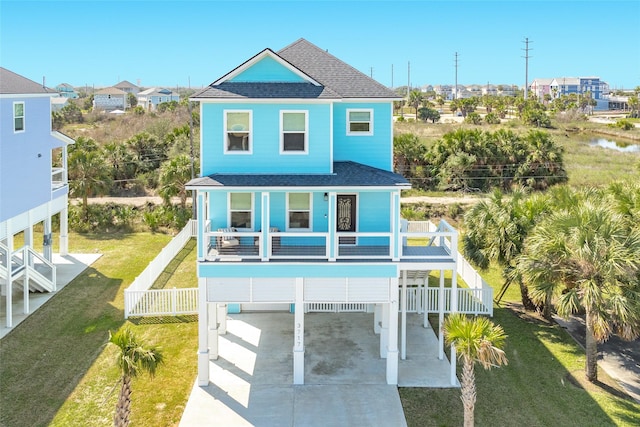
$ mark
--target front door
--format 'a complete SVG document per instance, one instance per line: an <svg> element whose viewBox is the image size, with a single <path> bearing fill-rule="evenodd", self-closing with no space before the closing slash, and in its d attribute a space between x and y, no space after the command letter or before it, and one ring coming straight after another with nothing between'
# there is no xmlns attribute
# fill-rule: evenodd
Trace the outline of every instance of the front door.
<svg viewBox="0 0 640 427"><path fill-rule="evenodd" d="M337 195L337 223L336 230L338 233L343 232L356 232L356 195L346 195ZM356 245L356 238L352 236L346 237L339 237L339 244L346 245Z"/></svg>

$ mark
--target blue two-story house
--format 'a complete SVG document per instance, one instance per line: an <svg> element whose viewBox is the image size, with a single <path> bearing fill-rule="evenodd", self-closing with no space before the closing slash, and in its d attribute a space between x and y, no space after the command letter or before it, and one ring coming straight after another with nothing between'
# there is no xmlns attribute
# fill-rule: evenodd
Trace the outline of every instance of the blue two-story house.
<svg viewBox="0 0 640 427"><path fill-rule="evenodd" d="M400 212L400 190L411 188L408 180L393 172L393 134L392 103L399 98L394 92L302 38L279 51L264 49L190 98L200 103L201 127L201 176L188 183L188 189L197 192L199 307L199 344L198 383L203 386L209 383L209 359L218 357L219 310L211 307L224 306L230 311L292 310L294 384L304 384L304 316L318 305L358 306L374 314L374 330L380 334L380 356L387 359L386 382L398 384L398 315L401 278L426 276L430 270L454 270L456 266L457 233L442 221L442 228L409 234Z"/></svg>
<svg viewBox="0 0 640 427"><path fill-rule="evenodd" d="M59 219L59 251L62 256L68 253L68 217L67 146L74 142L71 138L52 130L51 117L51 98L58 96L57 92L0 66L0 291L6 305L6 327L12 327L12 305L14 293L23 292L24 313L29 313L29 291L51 292L56 290L55 277L55 267L52 263L52 239L53 233L52 220L57 214ZM41 242L34 242L34 227L40 223L43 237ZM21 233L25 244L16 249L15 236Z"/></svg>

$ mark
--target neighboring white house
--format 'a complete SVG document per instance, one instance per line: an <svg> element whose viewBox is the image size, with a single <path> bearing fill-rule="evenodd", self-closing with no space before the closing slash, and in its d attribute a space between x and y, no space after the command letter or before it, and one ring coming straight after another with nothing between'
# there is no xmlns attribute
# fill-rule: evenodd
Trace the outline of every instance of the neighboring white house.
<svg viewBox="0 0 640 427"><path fill-rule="evenodd" d="M155 110L160 103L175 101L180 101L180 95L168 89L164 88L158 88L154 87L145 90L138 93L137 96L138 105L146 109L151 111Z"/></svg>
<svg viewBox="0 0 640 427"><path fill-rule="evenodd" d="M93 108L96 110L112 111L117 109L124 110L126 103L127 93L115 87L109 87L97 91L94 93Z"/></svg>

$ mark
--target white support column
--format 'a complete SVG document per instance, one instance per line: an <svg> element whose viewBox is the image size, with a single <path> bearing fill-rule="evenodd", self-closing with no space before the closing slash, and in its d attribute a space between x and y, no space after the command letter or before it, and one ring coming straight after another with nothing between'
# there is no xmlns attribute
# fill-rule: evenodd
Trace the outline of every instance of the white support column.
<svg viewBox="0 0 640 427"><path fill-rule="evenodd" d="M381 324L380 333L380 357L384 359L387 357L387 349L389 330L390 304L388 303L381 304L382 308ZM392 295L391 298L396 299L398 298Z"/></svg>
<svg viewBox="0 0 640 427"><path fill-rule="evenodd" d="M24 273L23 284L23 312L24 314L28 314L30 313L29 300L29 270L30 269L26 268Z"/></svg>
<svg viewBox="0 0 640 427"><path fill-rule="evenodd" d="M439 315L438 324L439 333L438 334L439 344L438 359L443 361L444 355L444 335L443 330L444 314L445 306L444 301L445 297L444 290L444 270L440 270L439 292L438 301L439 307L438 311Z"/></svg>
<svg viewBox="0 0 640 427"><path fill-rule="evenodd" d="M209 383L209 359L208 336L208 317L207 302L206 279L200 277L198 281L199 287L198 297L199 301L198 342L198 386L207 386Z"/></svg>
<svg viewBox="0 0 640 427"><path fill-rule="evenodd" d="M14 249L13 236L13 231L11 227L11 220L7 220L6 225L7 229L6 240L6 244L8 251L8 255L7 266L8 276L6 280L6 327L10 329L13 325L12 312L12 290L13 286L12 279L12 270L11 259L12 253Z"/></svg>
<svg viewBox="0 0 640 427"><path fill-rule="evenodd" d="M221 335L225 335L227 332L227 322L228 304L218 304L217 319L219 325L218 328L218 333Z"/></svg>
<svg viewBox="0 0 640 427"><path fill-rule="evenodd" d="M387 353L386 376L387 384L393 385L397 385L398 381L398 299L398 279L393 277L390 281L390 294L392 295L392 299L388 305L390 314L389 318L387 348Z"/></svg>
<svg viewBox="0 0 640 427"><path fill-rule="evenodd" d="M407 284L406 286L407 278L407 271L403 269L402 274L402 285L401 308L401 354L401 359L404 360L406 359L406 341L407 327L406 323L407 313Z"/></svg>
<svg viewBox="0 0 640 427"><path fill-rule="evenodd" d="M304 279L299 277L295 281L295 285L296 289L295 296L294 331L293 362L293 384L300 385L304 384L304 355L305 351L304 344Z"/></svg>
<svg viewBox="0 0 640 427"><path fill-rule="evenodd" d="M259 249L262 262L263 261L269 261L269 250L272 246L270 241L267 241L267 239L271 240L271 237L269 236L270 226L270 192L261 192L261 214L262 218L261 223L261 237L259 241L260 243Z"/></svg>
<svg viewBox="0 0 640 427"><path fill-rule="evenodd" d="M52 218L50 214L48 214L44 221L43 254L44 258L51 262L53 254L53 250L51 238L52 230Z"/></svg>
<svg viewBox="0 0 640 427"><path fill-rule="evenodd" d="M428 294L428 284L430 271L428 270L422 284L423 292L422 304L423 316L423 328L429 328L430 326L428 318L427 302Z"/></svg>
<svg viewBox="0 0 640 427"><path fill-rule="evenodd" d="M60 222L59 249L59 253L62 257L68 255L69 246L68 239L68 208L63 208L60 212L59 218Z"/></svg>
<svg viewBox="0 0 640 427"><path fill-rule="evenodd" d="M457 272L455 266L451 274L452 274L451 283L450 313L454 313L458 312L458 299L457 276Z"/></svg>
<svg viewBox="0 0 640 427"><path fill-rule="evenodd" d="M32 248L33 248L33 225L29 219L29 225L24 231L24 242L23 244Z"/></svg>
<svg viewBox="0 0 640 427"><path fill-rule="evenodd" d="M207 303L208 321L208 342L209 354L210 360L217 360L219 355L219 317L218 319L219 314L218 303Z"/></svg>
<svg viewBox="0 0 640 427"><path fill-rule="evenodd" d="M330 192L328 195L328 230L329 252L328 250L329 261L336 261L337 254L338 250L337 239L338 239L336 231L337 227L336 209L337 209L337 192Z"/></svg>
<svg viewBox="0 0 640 427"><path fill-rule="evenodd" d="M380 334L381 332L382 316L382 305L380 304L374 304L374 333L376 334Z"/></svg>

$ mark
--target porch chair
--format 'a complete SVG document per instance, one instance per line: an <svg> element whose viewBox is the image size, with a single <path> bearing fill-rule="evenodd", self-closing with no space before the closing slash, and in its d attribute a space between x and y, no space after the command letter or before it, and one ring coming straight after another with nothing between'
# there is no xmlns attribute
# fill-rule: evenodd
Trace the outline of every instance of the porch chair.
<svg viewBox="0 0 640 427"><path fill-rule="evenodd" d="M240 241L236 237L227 235L223 235L221 236L217 236L216 241L216 246L221 254L226 252L230 252L233 248L240 245ZM228 233L235 233L237 230L233 227L229 227L227 228L219 228L217 232Z"/></svg>

